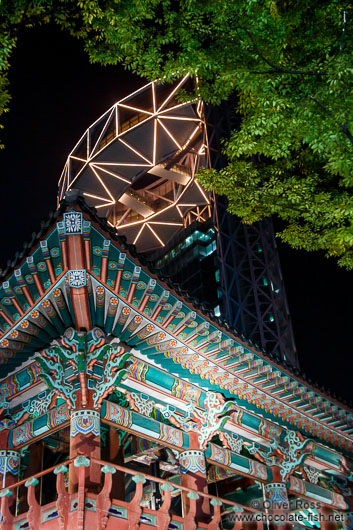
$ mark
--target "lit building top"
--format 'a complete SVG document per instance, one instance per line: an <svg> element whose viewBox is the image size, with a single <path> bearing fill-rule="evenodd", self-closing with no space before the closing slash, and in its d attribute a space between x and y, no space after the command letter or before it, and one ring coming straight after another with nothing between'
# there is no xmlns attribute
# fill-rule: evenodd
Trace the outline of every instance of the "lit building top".
<svg viewBox="0 0 353 530"><path fill-rule="evenodd" d="M147 251L163 246L190 221L206 219L209 215L209 196L194 179L199 167L208 165L206 144L207 142L202 102L180 102L181 92L192 88L192 81L188 75L172 84L155 80L118 102L89 127L69 155L59 182L59 201L69 189L78 189L82 191L88 203L98 209L100 215L108 217L110 224L114 227L141 251Z"/></svg>

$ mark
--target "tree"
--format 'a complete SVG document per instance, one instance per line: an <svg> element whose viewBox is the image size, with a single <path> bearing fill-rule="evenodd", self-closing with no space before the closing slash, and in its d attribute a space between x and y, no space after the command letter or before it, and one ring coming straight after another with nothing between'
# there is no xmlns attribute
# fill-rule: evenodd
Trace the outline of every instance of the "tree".
<svg viewBox="0 0 353 530"><path fill-rule="evenodd" d="M353 43L351 32L352 6L341 0L240 0L162 0L78 1L68 0L33 2L21 0L15 2L3 2L0 7L0 38L3 44L0 59L0 105L4 109L9 99L5 89L9 57L18 37L19 28L52 20L78 38L82 39L92 61L108 64L122 63L135 72L151 79L187 71L199 77L197 95L212 103L217 103L234 93L238 93L238 103L234 111L241 115L241 128L233 132L225 147L229 163L223 171L202 171L199 178L204 186L228 197L230 211L249 223L275 213L286 225L278 235L293 247L311 250L324 249L329 256L336 256L340 265L353 269L353 171L353 93L352 89L353 71L352 59Z"/></svg>

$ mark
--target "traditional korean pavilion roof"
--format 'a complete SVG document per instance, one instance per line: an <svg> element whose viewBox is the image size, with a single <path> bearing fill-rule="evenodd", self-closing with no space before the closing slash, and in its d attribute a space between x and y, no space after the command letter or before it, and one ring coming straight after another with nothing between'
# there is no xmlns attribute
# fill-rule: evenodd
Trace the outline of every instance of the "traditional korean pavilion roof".
<svg viewBox="0 0 353 530"><path fill-rule="evenodd" d="M353 430L352 410L303 379L298 371L269 354L261 351L181 291L177 286L158 276L150 263L110 227L76 192L72 190L42 226L40 231L15 259L3 273L0 289L0 390L3 400L39 382L39 367L35 360L41 350L64 333L65 329L71 326L78 328L78 312L85 317L87 331L97 325L107 334L114 334L138 357L202 388L219 389L227 399L233 398L244 411L255 412L281 426L295 428L321 442L352 452ZM83 242L82 250L86 268L74 269L68 258L70 250L69 239L72 234L81 234Z"/></svg>

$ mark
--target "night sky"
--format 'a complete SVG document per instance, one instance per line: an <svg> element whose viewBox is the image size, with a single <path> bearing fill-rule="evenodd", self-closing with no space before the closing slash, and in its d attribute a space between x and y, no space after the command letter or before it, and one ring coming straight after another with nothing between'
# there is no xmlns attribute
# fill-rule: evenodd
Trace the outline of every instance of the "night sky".
<svg viewBox="0 0 353 530"><path fill-rule="evenodd" d="M1 237L0 266L4 268L8 260L12 260L16 251L20 251L24 242L30 240L32 232L39 231L41 221L46 219L49 211L56 209L56 192L58 180L68 154L87 127L115 102L146 83L119 67L106 67L90 64L81 44L51 25L46 27L23 32L11 62L10 89L12 96L9 114L0 118L5 127L0 134L6 150L0 151L1 193L0 223ZM353 337L352 307L353 291L353 273L339 268L334 261L326 259L323 254L295 251L279 243L280 255L301 369L309 377L335 392L339 396L351 400Z"/></svg>

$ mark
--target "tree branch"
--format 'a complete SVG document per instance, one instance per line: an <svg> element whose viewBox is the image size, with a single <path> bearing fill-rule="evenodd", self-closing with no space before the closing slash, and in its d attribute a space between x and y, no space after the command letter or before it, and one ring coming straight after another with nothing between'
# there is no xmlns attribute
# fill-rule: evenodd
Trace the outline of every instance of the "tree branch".
<svg viewBox="0 0 353 530"><path fill-rule="evenodd" d="M291 70L280 68L281 67L276 67L276 69L263 71L251 71L248 73L254 74L258 74L262 75L267 74L272 74L276 73L281 74L305 75L312 76L324 75L328 75L327 73L323 72L305 71Z"/></svg>
<svg viewBox="0 0 353 530"><path fill-rule="evenodd" d="M345 134L348 139L353 146L353 136L352 134L348 128L346 123L342 124L337 122L332 112L319 101L315 98L311 96L308 97L328 116L336 122L340 129L343 134Z"/></svg>
<svg viewBox="0 0 353 530"><path fill-rule="evenodd" d="M273 63L262 54L253 36L249 30L245 27L239 26L239 28L243 30L247 34L253 45L255 53L267 64L272 68L272 70L266 71L255 71L250 73L262 74L275 73L281 73L297 75L307 75L312 76L312 75L316 76L327 75L327 72L321 72L307 71L295 70L283 68Z"/></svg>
<svg viewBox="0 0 353 530"><path fill-rule="evenodd" d="M54 6L39 14L29 15L26 12L20 22L16 23L9 23L7 17L0 17L0 25L3 26L10 31L13 31L16 35L22 28L29 27L35 24L41 24L45 18L50 17L52 15L60 12L60 8L59 10L57 5Z"/></svg>

